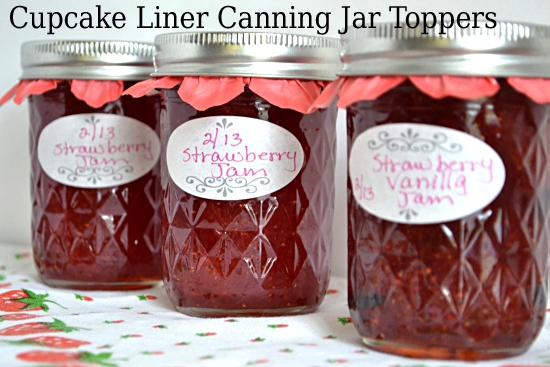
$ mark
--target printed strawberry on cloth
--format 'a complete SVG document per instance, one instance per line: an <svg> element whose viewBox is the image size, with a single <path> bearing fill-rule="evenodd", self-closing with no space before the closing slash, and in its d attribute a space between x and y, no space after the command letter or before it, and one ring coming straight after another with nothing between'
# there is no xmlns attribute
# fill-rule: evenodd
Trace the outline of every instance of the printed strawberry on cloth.
<svg viewBox="0 0 550 367"><path fill-rule="evenodd" d="M506 360L472 363L429 360L414 360L373 352L364 347L350 320L347 307L345 279L334 277L324 302L316 314L301 316L264 318L205 319L187 317L175 311L161 286L143 291L119 292L94 292L53 289L40 283L33 264L29 248L0 244L0 367L108 367L141 366L168 367L201 366L263 366L316 367L340 365L346 366L407 367L457 367L461 366L492 367L550 366L550 319L547 320L542 334L527 354Z"/></svg>

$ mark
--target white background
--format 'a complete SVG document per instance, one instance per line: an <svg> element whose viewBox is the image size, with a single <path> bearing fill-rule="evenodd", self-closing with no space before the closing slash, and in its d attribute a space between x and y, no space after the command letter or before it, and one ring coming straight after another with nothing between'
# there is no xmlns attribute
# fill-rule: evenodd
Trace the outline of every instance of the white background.
<svg viewBox="0 0 550 367"><path fill-rule="evenodd" d="M206 1L172 0L47 0L0 0L0 95L16 83L21 72L19 53L21 43L28 40L49 39L111 39L153 41L155 34L182 30L159 30L137 29L137 5L145 6L146 12L152 14L156 5L163 11L185 12L209 11L210 15L203 31L222 30L217 21L217 11L229 2L218 0ZM409 11L448 11L456 14L462 11L471 12L475 11L496 12L498 20L506 20L545 24L550 25L550 0L355 0L351 1L313 0L292 1L288 0L242 0L230 2L239 11L291 11L291 6L295 6L295 11L332 12L329 36L337 36L337 29L344 26L341 7L348 4L353 11L369 12L380 11L383 16L382 21L393 21L393 13L388 12L388 7L406 5ZM30 162L28 154L28 118L27 105L16 106L10 102L0 108L0 242L23 244L30 244L30 193L29 182ZM124 29L100 29L78 30L60 29L53 35L47 35L47 30L28 27L20 31L11 26L9 18L11 9L18 5L26 6L29 12L79 12L84 11L95 12L95 5L101 5L104 11L120 11L126 13L127 23ZM340 112L338 122L339 136L334 249L333 254L333 274L342 276L346 275L346 212L345 193L346 157L344 115ZM300 34L315 34L315 30L300 30Z"/></svg>

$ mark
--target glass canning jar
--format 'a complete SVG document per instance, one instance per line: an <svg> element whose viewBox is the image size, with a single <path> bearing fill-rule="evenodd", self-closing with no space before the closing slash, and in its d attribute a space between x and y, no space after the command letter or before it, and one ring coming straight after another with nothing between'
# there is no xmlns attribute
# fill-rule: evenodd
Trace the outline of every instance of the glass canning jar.
<svg viewBox="0 0 550 367"><path fill-rule="evenodd" d="M20 85L38 86L44 83L52 84L46 92L34 90L29 97L32 206L32 231L34 260L42 280L48 285L68 288L102 290L146 288L161 281L160 174L159 158L160 152L159 130L160 98L158 94L136 99L121 95L123 89L149 77L153 69L153 46L149 44L107 41L39 41L22 44L23 75Z"/></svg>
<svg viewBox="0 0 550 367"><path fill-rule="evenodd" d="M522 353L533 343L543 324L547 301L548 215L548 189L547 185L549 101L542 99L536 89L546 83L541 77L550 77L550 29L546 27L498 22L497 28L484 30L452 28L444 35L433 32L425 36L415 29L392 29L393 25L380 24L377 29L350 35L343 57L342 85L339 106L346 106L349 150L349 170L348 189L349 305L353 322L366 344L373 349L412 357L473 360L498 358ZM367 84L379 91L360 95ZM357 88L353 94L347 87L353 82Z"/></svg>
<svg viewBox="0 0 550 367"><path fill-rule="evenodd" d="M300 314L313 312L323 300L329 283L332 236L336 131L336 106L311 112L306 110L328 81L334 78L339 65L337 40L291 35L227 33L205 34L157 36L156 77L180 78L181 83L162 89L161 135L162 147L161 169L163 178L163 261L164 281L170 298L179 311L192 316L213 317Z"/></svg>

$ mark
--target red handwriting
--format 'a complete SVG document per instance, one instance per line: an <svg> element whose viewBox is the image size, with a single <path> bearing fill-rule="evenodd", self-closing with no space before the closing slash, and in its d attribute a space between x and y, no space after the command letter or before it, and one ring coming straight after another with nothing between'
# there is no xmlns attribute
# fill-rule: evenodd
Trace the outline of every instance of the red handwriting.
<svg viewBox="0 0 550 367"><path fill-rule="evenodd" d="M399 193L398 204L399 208L404 208L408 207L410 203L417 204L423 206L429 206L442 203L446 200L450 205L454 205L454 202L451 196L447 195L429 195L424 193L413 191L400 191Z"/></svg>
<svg viewBox="0 0 550 367"><path fill-rule="evenodd" d="M420 159L414 161L410 160L400 160L402 161L393 160L390 156L377 154L373 158L373 166L372 171L376 173L382 172L386 173L403 172L415 172L422 171L427 172L431 171L440 172L472 172L479 173L486 176L478 179L481 182L489 183L493 181L493 159L481 159L476 161L468 160L446 160L439 154L435 163L430 158Z"/></svg>
<svg viewBox="0 0 550 367"><path fill-rule="evenodd" d="M72 145L66 141L65 142L56 144L53 152L55 156L65 156L79 154L92 154L101 155L106 153L106 149L102 144L98 145L89 146L85 145Z"/></svg>
<svg viewBox="0 0 550 367"><path fill-rule="evenodd" d="M386 155L381 159L380 154L376 154L373 158L375 162L375 167L371 170L374 172L386 172L409 171L430 171L433 166L432 162L428 157L424 160L410 161L411 160L395 161Z"/></svg>
<svg viewBox="0 0 550 367"><path fill-rule="evenodd" d="M373 190L371 186L367 187L364 186L364 177L365 176L361 175L360 176L355 178L354 183L354 190L358 198L358 200L363 200L370 201L374 199L375 197Z"/></svg>
<svg viewBox="0 0 550 367"><path fill-rule="evenodd" d="M235 133L231 134L224 134L224 144L222 145L236 147L242 143L242 139L240 137L239 133ZM204 135L206 139L203 141L203 145L211 144L211 149L216 149L217 144L219 135L219 129L215 128L215 133L205 133Z"/></svg>
<svg viewBox="0 0 550 367"><path fill-rule="evenodd" d="M484 158L473 160L450 159L442 156L413 159L396 159L387 154L377 154L373 157L371 171L376 175L383 175L386 183L391 191L396 193L399 208L404 208L412 204L424 206L430 206L442 204L455 205L456 196L468 196L468 182L472 180L482 183L493 183L493 160ZM354 189L359 192L360 200L370 200L362 181L354 183Z"/></svg>
<svg viewBox="0 0 550 367"><path fill-rule="evenodd" d="M90 138L92 142L97 138L100 139L115 139L115 127L107 127L99 126L93 123L91 131L85 127L81 128L79 135L79 139Z"/></svg>
<svg viewBox="0 0 550 367"><path fill-rule="evenodd" d="M122 158L114 159L116 158L99 158L95 156L87 155L81 155L77 154L74 156L79 159L77 162L77 168L85 168L89 166L91 167L104 166L115 166L119 164L130 164L129 160Z"/></svg>
<svg viewBox="0 0 550 367"><path fill-rule="evenodd" d="M183 150L183 162L206 163L222 163L233 162L237 163L244 162L253 163L259 161L267 161L271 162L288 160L292 162L292 168L287 170L290 172L296 171L297 167L297 151L277 152L256 152L250 151L248 146L244 146L244 151L228 152L218 152L208 153L201 151L200 152L198 147L194 147L194 151L193 153L190 147Z"/></svg>
<svg viewBox="0 0 550 367"><path fill-rule="evenodd" d="M394 192L397 189L435 190L441 190L443 191L448 190L460 195L467 195L466 176L463 174L455 175L451 172L437 173L431 176L411 177L404 175L403 172L400 172L392 178L386 175L386 179L390 187Z"/></svg>
<svg viewBox="0 0 550 367"><path fill-rule="evenodd" d="M226 163L218 163L212 171L212 178L231 177L240 177L255 176L261 173L265 177L269 176L268 175L266 170L262 168L255 170L251 168L243 168L239 169L230 165Z"/></svg>
<svg viewBox="0 0 550 367"><path fill-rule="evenodd" d="M211 178L238 177L268 177L277 171L297 172L302 168L298 166L299 154L297 150L288 150L266 149L262 143L259 147L253 142L251 144L244 140L247 135L236 132L227 133L225 129L215 127L203 134L202 142L192 146L184 146L181 152L181 162L189 164L210 165L210 174ZM234 125L231 122L228 126ZM278 163L273 165L269 163Z"/></svg>
<svg viewBox="0 0 550 367"><path fill-rule="evenodd" d="M241 163L276 162L287 162L285 170L289 172L296 172L299 168L297 165L297 159L298 155L297 151L275 152L254 152L247 146L243 146L244 150L240 150L229 152L220 152L216 151L209 153L200 150L195 145L194 149L188 147L182 151L182 162L209 163L216 166L212 173L212 177L216 178L223 177L248 176L262 173L266 176L268 176L267 172L265 168L239 168L229 165L233 163Z"/></svg>
<svg viewBox="0 0 550 367"><path fill-rule="evenodd" d="M153 147L153 140L133 143L118 143L114 140L116 136L116 128L112 126L105 127L95 123L92 128L88 127L81 128L78 137L81 140L86 140L90 142L89 144L82 144L82 142L75 144L71 141L65 141L55 144L53 151L54 156L74 156L76 167L81 168L103 166L112 166L125 165L129 164L132 156L139 155L139 158L145 160L154 160Z"/></svg>
<svg viewBox="0 0 550 367"><path fill-rule="evenodd" d="M137 143L127 143L113 144L108 140L107 144L85 145L72 145L66 141L65 142L56 144L54 148L54 155L59 156L65 156L79 154L91 154L96 155L111 154L124 153L122 154L144 153L144 158L150 160L155 159L152 150L152 141Z"/></svg>

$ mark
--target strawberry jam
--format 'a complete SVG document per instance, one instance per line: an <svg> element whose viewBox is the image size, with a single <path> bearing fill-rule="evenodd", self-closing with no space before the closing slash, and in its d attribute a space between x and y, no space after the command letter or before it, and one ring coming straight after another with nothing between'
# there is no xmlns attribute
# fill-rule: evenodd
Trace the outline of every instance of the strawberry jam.
<svg viewBox="0 0 550 367"><path fill-rule="evenodd" d="M538 104L511 88L505 79L498 79L501 88L495 96L472 100L465 100L448 97L437 101L421 92L409 82L400 85L373 101L360 101L348 107L348 142L351 147L360 134L376 126L405 122L418 123L449 128L472 135L490 146L502 159L506 173L503 189L490 204L460 219L420 225L394 222L382 219L364 210L354 197L352 182L348 180L349 305L353 322L367 345L374 349L413 357L470 360L502 357L522 353L533 343L543 325L547 299L546 270L548 254L547 210L548 190L546 184L548 156L547 130L550 119L550 105Z"/></svg>
<svg viewBox="0 0 550 367"><path fill-rule="evenodd" d="M41 278L47 285L84 289L132 289L148 287L161 281L160 230L160 172L158 163L151 170L135 180L120 185L98 188L85 188L66 185L53 179L44 170L39 159L38 147L41 134L52 121L65 117L83 114L93 114L100 119L107 114L132 118L148 126L158 134L159 126L158 122L160 99L158 95L136 99L126 96L97 108L93 108L73 95L68 82L61 82L57 88L40 95L33 95L29 97L30 123L30 142L32 170L31 182L32 192L32 227L34 259ZM83 160L87 153L80 152L80 162L92 162ZM125 87L129 87L133 82L125 82ZM84 148L72 146L72 151ZM67 145L63 145L64 151L68 151Z"/></svg>
<svg viewBox="0 0 550 367"><path fill-rule="evenodd" d="M164 245L164 281L170 298L179 311L189 315L205 317L224 317L232 315L252 316L308 313L314 311L323 300L329 282L334 194L335 136L336 107L305 114L275 106L248 89L228 103L199 111L181 100L176 89L163 90L165 108L161 114L161 138L164 151L169 138L175 129L195 119L224 115L229 122L234 115L267 121L284 129L296 138L304 151L304 163L296 177L284 187L266 195L240 200L214 200L190 194L180 188L169 174L164 152L161 160L161 169L163 173L163 198L162 222ZM270 139L259 135L257 139Z"/></svg>

